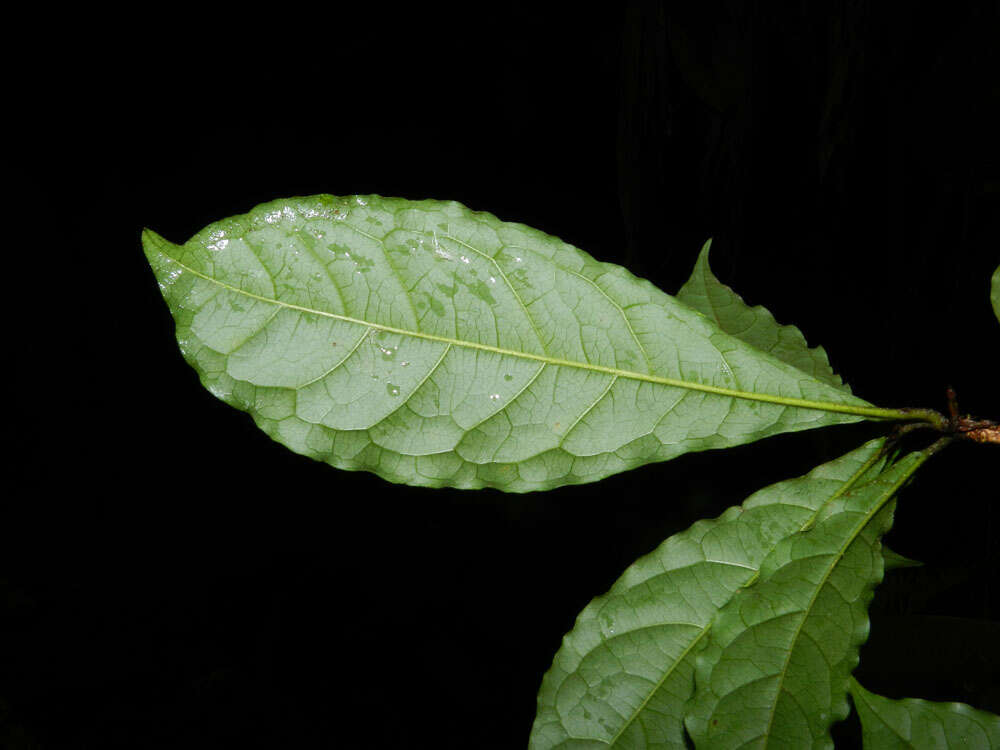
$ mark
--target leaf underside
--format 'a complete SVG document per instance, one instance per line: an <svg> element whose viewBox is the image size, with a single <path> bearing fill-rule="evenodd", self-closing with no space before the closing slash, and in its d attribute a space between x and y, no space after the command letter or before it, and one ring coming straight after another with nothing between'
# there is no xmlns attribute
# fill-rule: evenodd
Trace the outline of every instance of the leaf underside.
<svg viewBox="0 0 1000 750"><path fill-rule="evenodd" d="M765 351L618 266L602 263L551 235L449 202L321 195L273 202L207 227L181 247L147 230L143 235L144 249L173 315L181 351L213 395L250 414L261 429L296 452L344 469L370 470L391 481L430 486L489 487L521 492L596 480L627 469L693 451L738 445L771 435L861 419L827 407L871 407L844 390L812 353L804 371L782 351Z"/></svg>
<svg viewBox="0 0 1000 750"><path fill-rule="evenodd" d="M640 748L685 748L684 723L686 703L693 694L696 657L710 634L715 616L740 590L756 581L761 564L779 542L817 519L819 513L851 487L869 484L881 469L881 438L819 467L804 476L767 487L715 519L698 522L628 568L606 595L597 598L581 612L572 631L566 635L542 684L530 744L532 749L601 747Z"/></svg>
<svg viewBox="0 0 1000 750"><path fill-rule="evenodd" d="M737 594L719 611L696 667L696 694L688 707L686 726L697 745L715 748L833 748L829 727L848 715L847 691L850 673L857 664L860 645L866 640L869 626L867 610L874 588L884 576L879 540L891 525L895 491L927 456L918 452L904 457L866 484L854 487L823 508L813 529L794 534L779 542L761 564L760 580Z"/></svg>
<svg viewBox="0 0 1000 750"><path fill-rule="evenodd" d="M965 704L934 702L916 699L893 700L869 692L852 678L850 686L850 693L862 724L864 747L868 750L896 749L929 750L969 749L994 750L1000 748L1000 716L975 709Z"/></svg>

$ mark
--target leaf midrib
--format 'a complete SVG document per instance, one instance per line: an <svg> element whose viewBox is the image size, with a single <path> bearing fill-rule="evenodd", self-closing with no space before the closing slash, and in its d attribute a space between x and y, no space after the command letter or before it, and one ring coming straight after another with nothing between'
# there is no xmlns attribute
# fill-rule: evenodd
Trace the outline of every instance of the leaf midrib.
<svg viewBox="0 0 1000 750"><path fill-rule="evenodd" d="M586 362L582 362L515 350L372 322L336 313L311 308L256 294L232 285L196 270L164 252L158 241L156 251L186 272L234 293L251 299L308 314L316 315L368 327L379 331L507 356L535 361L550 365L574 368L611 375L616 377L713 394L731 398L777 404L783 406L847 414L877 419L903 419L909 416L898 410L859 406L755 393L632 371Z"/></svg>

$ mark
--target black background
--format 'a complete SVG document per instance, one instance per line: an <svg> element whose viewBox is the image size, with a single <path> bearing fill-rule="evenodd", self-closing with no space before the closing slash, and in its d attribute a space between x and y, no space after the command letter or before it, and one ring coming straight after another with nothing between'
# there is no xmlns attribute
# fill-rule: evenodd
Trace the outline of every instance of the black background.
<svg viewBox="0 0 1000 750"><path fill-rule="evenodd" d="M1000 167L996 5L950 3L947 14L864 2L768 3L608 3L599 13L506 5L469 12L274 8L236 23L162 13L123 33L83 34L46 80L62 96L59 120L46 123L48 172L81 210L67 241L47 248L42 278L74 263L58 336L25 357L31 382L31 416L16 421L15 439L31 450L13 466L0 584L0 746L81 748L296 747L524 747L541 678L579 609L667 536L744 499L751 492L841 454L885 428L862 425L778 437L728 451L694 454L587 485L528 495L405 488L293 456L203 389L177 350L170 317L138 244L143 225L180 242L208 223L274 198L321 192L449 199L545 230L676 292L709 235L718 276L823 347L857 394L879 405L944 408L944 387L954 385L964 411L998 418L998 328L989 306L988 280L999 259ZM901 497L889 545L927 566L889 573L873 604L873 630L858 673L868 688L890 695L959 700L1000 712L996 449L963 443L935 458ZM850 722L837 730L846 745L857 739Z"/></svg>

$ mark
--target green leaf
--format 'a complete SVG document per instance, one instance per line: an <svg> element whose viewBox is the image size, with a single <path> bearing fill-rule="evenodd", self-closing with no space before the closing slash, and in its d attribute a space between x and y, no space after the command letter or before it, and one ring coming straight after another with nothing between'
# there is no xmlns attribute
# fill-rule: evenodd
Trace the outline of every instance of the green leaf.
<svg viewBox="0 0 1000 750"><path fill-rule="evenodd" d="M617 266L603 263L547 234L448 202L325 195L276 201L207 227L181 247L147 230L143 236L145 251L175 320L181 350L213 395L251 414L259 427L294 451L345 469L368 469L389 480L420 485L529 491L595 480L636 466L693 451L743 444L773 434L871 418L905 419L901 411L876 408L721 330L717 324Z"/></svg>
<svg viewBox="0 0 1000 750"><path fill-rule="evenodd" d="M530 744L532 749L601 746L640 748L684 748L684 707L693 692L695 656L710 631L715 614L738 591L754 582L761 562L780 540L813 522L822 508L854 485L868 481L879 470L884 440L878 439L799 478L766 487L712 521L701 521L668 540L628 568L607 594L592 601L580 614L572 631L567 634L541 686Z"/></svg>
<svg viewBox="0 0 1000 750"><path fill-rule="evenodd" d="M991 286L991 299L993 310L999 322L1000 320L1000 267L999 265L992 277Z"/></svg>
<svg viewBox="0 0 1000 750"><path fill-rule="evenodd" d="M944 703L913 699L892 700L872 693L863 688L855 679L851 677L850 692L862 724L864 747L868 750L905 748L915 750L944 750L956 748L983 750L1000 748L1000 716L975 709L963 703Z"/></svg>
<svg viewBox="0 0 1000 750"><path fill-rule="evenodd" d="M678 292L677 298L715 322L725 332L742 340L757 350L767 352L812 377L849 392L850 388L834 372L822 347L810 349L802 333L794 326L778 324L770 312L761 306L750 307L729 287L716 278L709 265L709 252L711 244L711 239L702 248L691 277Z"/></svg>
<svg viewBox="0 0 1000 750"><path fill-rule="evenodd" d="M717 614L706 646L697 658L695 698L690 703L686 726L697 745L714 748L832 748L829 727L847 716L848 677L858 662L858 651L869 630L867 607L884 572L879 540L891 525L895 493L930 454L911 453L868 483L854 488L824 506L813 529L792 535L779 542L762 563L758 582L734 596Z"/></svg>

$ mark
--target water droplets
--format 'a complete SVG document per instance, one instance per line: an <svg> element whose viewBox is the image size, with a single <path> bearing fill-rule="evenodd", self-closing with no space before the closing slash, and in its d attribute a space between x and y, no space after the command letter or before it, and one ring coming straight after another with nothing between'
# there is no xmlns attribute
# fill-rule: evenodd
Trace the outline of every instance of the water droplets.
<svg viewBox="0 0 1000 750"><path fill-rule="evenodd" d="M494 394L490 394L489 399L492 401L499 401L501 397L499 393L492 393Z"/></svg>
<svg viewBox="0 0 1000 750"><path fill-rule="evenodd" d="M387 383L386 388L387 393L391 396L396 397L400 396L400 390L399 386L391 383Z"/></svg>

